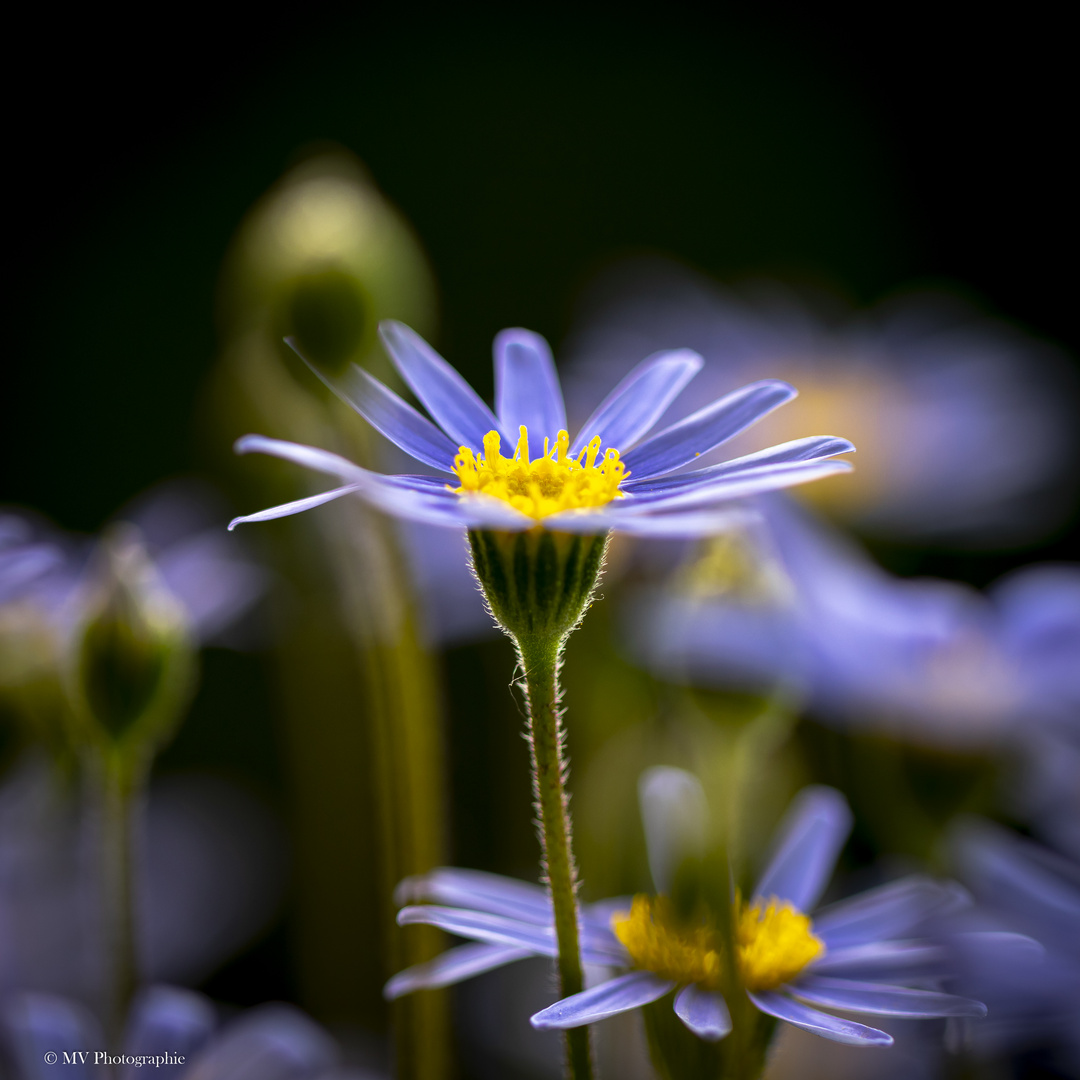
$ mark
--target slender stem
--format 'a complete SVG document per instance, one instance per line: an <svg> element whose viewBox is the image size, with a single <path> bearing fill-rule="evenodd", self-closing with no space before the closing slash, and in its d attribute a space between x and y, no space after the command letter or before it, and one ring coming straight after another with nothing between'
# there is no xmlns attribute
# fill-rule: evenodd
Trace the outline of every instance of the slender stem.
<svg viewBox="0 0 1080 1080"><path fill-rule="evenodd" d="M118 1048L123 1035L125 1019L137 984L138 972L136 950L134 899L133 816L135 784L132 773L122 762L109 756L104 760L101 775L101 837L103 912L106 976L105 1018L110 1037Z"/></svg>
<svg viewBox="0 0 1080 1080"><path fill-rule="evenodd" d="M557 639L533 639L520 637L517 643L526 683L534 799L538 815L545 873L553 907L558 948L558 964L562 996L580 993L584 987L580 950L576 888L576 870L571 847L571 832L565 788L566 760L563 753L564 733L561 724L560 691L558 682L561 642ZM568 1074L571 1080L589 1080L593 1076L588 1027L569 1029L565 1034Z"/></svg>

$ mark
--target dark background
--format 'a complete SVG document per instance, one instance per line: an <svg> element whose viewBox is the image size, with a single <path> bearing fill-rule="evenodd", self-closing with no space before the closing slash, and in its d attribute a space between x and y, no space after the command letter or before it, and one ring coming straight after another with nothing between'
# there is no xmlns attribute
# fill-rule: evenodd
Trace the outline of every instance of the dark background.
<svg viewBox="0 0 1080 1080"><path fill-rule="evenodd" d="M1025 5L1001 19L935 4L886 15L782 3L716 6L707 16L673 3L649 12L610 7L453 8L315 3L283 11L178 7L142 24L108 11L27 17L13 44L7 241L10 267L3 404L3 499L36 505L70 527L94 529L124 500L158 478L192 466L192 402L214 355L213 290L222 253L242 214L306 145L333 139L355 151L415 225L431 255L443 295L442 348L484 387L492 332L505 324L531 325L559 341L580 283L604 260L626 250L668 250L721 277L765 272L822 282L863 302L911 282L952 282L993 310L1076 350L1072 197L1078 185L1068 156L1067 31L1063 9Z"/></svg>

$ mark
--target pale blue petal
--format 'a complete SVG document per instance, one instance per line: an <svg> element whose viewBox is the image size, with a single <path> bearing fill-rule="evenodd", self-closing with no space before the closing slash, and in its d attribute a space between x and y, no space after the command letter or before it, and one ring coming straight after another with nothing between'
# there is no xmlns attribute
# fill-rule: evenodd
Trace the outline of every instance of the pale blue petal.
<svg viewBox="0 0 1080 1080"><path fill-rule="evenodd" d="M154 986L141 992L137 997L129 1014L127 1030L124 1039L124 1052L133 1056L162 1054L167 1051L191 1059L209 1039L216 1025L216 1014L212 1003L202 994L174 987ZM130 1080L143 1072L132 1064L121 1070L120 1080Z"/></svg>
<svg viewBox="0 0 1080 1080"><path fill-rule="evenodd" d="M755 511L744 508L726 508L721 510L649 516L618 514L609 507L601 511L567 511L544 519L544 527L551 531L594 534L611 530L621 533L645 537L694 537L712 535L744 525L758 517Z"/></svg>
<svg viewBox="0 0 1080 1080"><path fill-rule="evenodd" d="M708 802L702 785L698 778L685 770L670 766L653 766L640 775L638 783L639 808L644 829L648 862L656 892L671 895L675 873L686 860L700 861L705 853L709 814Z"/></svg>
<svg viewBox="0 0 1080 1080"><path fill-rule="evenodd" d="M420 905L404 908L398 913L397 920L400 925L424 924L437 926L455 935L489 943L527 949L537 955L557 956L557 945L553 926L522 921L514 918L479 911L433 905ZM611 934L606 938L592 933L591 929L581 937L581 955L585 962L608 966L625 961L625 952Z"/></svg>
<svg viewBox="0 0 1080 1080"><path fill-rule="evenodd" d="M93 1050L105 1045L99 1022L82 1003L56 995L33 992L9 994L0 1005L0 1027L19 1076L25 1080L51 1080L59 1074L66 1080L90 1080L100 1071L93 1067ZM45 1063L44 1056L48 1052L58 1053L64 1050L89 1051L86 1061L64 1065L60 1068Z"/></svg>
<svg viewBox="0 0 1080 1080"><path fill-rule="evenodd" d="M298 499L251 514L242 514L229 522L229 533L238 525L246 525L259 521L273 521L277 518L290 517L294 514L301 514L306 510L311 510L359 490L357 484L346 484L345 487L334 488L333 491L325 491L318 495L310 495L305 499Z"/></svg>
<svg viewBox="0 0 1080 1080"><path fill-rule="evenodd" d="M510 946L473 943L450 949L429 962L410 967L392 977L386 984L383 991L384 998L389 1001L421 989L434 989L449 986L516 961L535 955L532 949L523 949Z"/></svg>
<svg viewBox="0 0 1080 1080"><path fill-rule="evenodd" d="M459 496L439 483L407 476L401 479L372 472L330 452L317 448L256 435L247 435L238 440L235 447L238 453L261 452L287 460L316 471L337 476L347 481L366 502L387 513L411 520L448 527L483 527L523 530L534 527L535 521L499 500L478 495ZM347 493L341 490L313 497L311 502L302 500L255 514L235 519L231 526L247 521L265 520L298 512Z"/></svg>
<svg viewBox="0 0 1080 1080"><path fill-rule="evenodd" d="M817 914L814 919L814 932L820 936L830 950L876 942L901 936L916 926L931 913L961 902L963 898L951 888L923 876L914 875L859 894L831 905Z"/></svg>
<svg viewBox="0 0 1080 1080"><path fill-rule="evenodd" d="M673 471L710 451L796 396L795 388L778 380L764 380L736 390L654 436L622 456L627 469L639 480Z"/></svg>
<svg viewBox="0 0 1080 1080"><path fill-rule="evenodd" d="M494 347L496 411L503 431L512 439L516 438L520 424L528 427L533 455L542 451L544 437L550 438L552 447L559 431L567 427L564 401L550 348L543 337L528 330L515 328L503 330L495 336Z"/></svg>
<svg viewBox="0 0 1080 1080"><path fill-rule="evenodd" d="M848 1020L829 1015L773 992L748 992L749 999L762 1011L817 1035L834 1041L856 1045L891 1046L894 1040L888 1033Z"/></svg>
<svg viewBox="0 0 1080 1080"><path fill-rule="evenodd" d="M835 949L829 948L811 963L812 973L849 977L890 979L911 977L913 975L940 971L948 961L949 951L942 945L911 941L875 941L870 943ZM813 927L815 933L822 936L816 918Z"/></svg>
<svg viewBox="0 0 1080 1080"><path fill-rule="evenodd" d="M680 473L670 476L648 478L641 480L632 477L622 484L622 489L636 494L669 493L716 479L768 466L817 460L855 451L854 445L845 439L829 436L813 436L786 442L705 468Z"/></svg>
<svg viewBox="0 0 1080 1080"><path fill-rule="evenodd" d="M435 468L450 472L458 447L444 433L386 386L357 365L351 364L340 379L327 375L305 358L291 338L285 338L289 345L320 380L340 398L352 407L378 431L414 458Z"/></svg>
<svg viewBox="0 0 1080 1080"><path fill-rule="evenodd" d="M754 896L766 899L775 896L804 912L810 911L827 885L837 858L851 830L853 819L846 800L837 790L822 786L813 786L804 789L795 799L780 828L775 851L755 890Z"/></svg>
<svg viewBox="0 0 1080 1080"><path fill-rule="evenodd" d="M675 984L649 972L635 971L561 1000L532 1016L530 1022L534 1028L541 1030L574 1028L595 1022L655 1001L674 988Z"/></svg>
<svg viewBox="0 0 1080 1080"><path fill-rule="evenodd" d="M746 469L728 476L715 477L675 491L639 494L631 492L629 497L612 506L612 512L621 515L653 514L693 508L756 495L814 481L851 470L851 463L840 460L830 460L777 464Z"/></svg>
<svg viewBox="0 0 1080 1080"><path fill-rule="evenodd" d="M720 993L703 990L691 983L682 989L676 996L674 1003L674 1011L683 1023L700 1038L712 1042L719 1041L729 1034L732 1028L732 1022L725 1000Z"/></svg>
<svg viewBox="0 0 1080 1080"><path fill-rule="evenodd" d="M341 456L322 449L288 441L251 434L239 438L234 445L234 451L238 454L261 453L287 460L317 472L333 476L347 483L360 483L373 474Z"/></svg>
<svg viewBox="0 0 1080 1080"><path fill-rule="evenodd" d="M334 1041L328 1033L297 1009L287 1005L271 1004L248 1010L230 1024L188 1067L184 1074L194 1080L296 1080L300 1077L316 1076L338 1064L339 1054Z"/></svg>
<svg viewBox="0 0 1080 1080"><path fill-rule="evenodd" d="M504 945L528 950L537 955L556 955L557 949L553 928L477 911L433 905L420 905L403 908L397 915L397 923L402 926L420 924L436 926L458 936L497 945Z"/></svg>
<svg viewBox="0 0 1080 1080"><path fill-rule="evenodd" d="M624 453L651 430L681 391L701 368L704 362L698 353L684 349L658 353L641 362L625 377L585 423L572 445L571 451L575 456L598 434L605 448L613 447Z"/></svg>
<svg viewBox="0 0 1080 1080"><path fill-rule="evenodd" d="M394 902L401 906L411 902L425 901L448 906L466 908L515 918L549 927L553 921L552 908L546 890L541 886L495 874L449 867L440 867L424 875L404 879L395 890Z"/></svg>
<svg viewBox="0 0 1080 1080"><path fill-rule="evenodd" d="M463 377L416 333L400 322L388 320L379 324L380 337L399 372L433 418L457 445L466 445L476 450L482 447L484 434L500 427L493 413ZM508 439L511 433L502 432Z"/></svg>
<svg viewBox="0 0 1080 1080"><path fill-rule="evenodd" d="M945 1017L986 1017L987 1007L981 1002L951 994L837 978L812 975L804 975L786 989L799 998L812 1004L853 1012L918 1019Z"/></svg>

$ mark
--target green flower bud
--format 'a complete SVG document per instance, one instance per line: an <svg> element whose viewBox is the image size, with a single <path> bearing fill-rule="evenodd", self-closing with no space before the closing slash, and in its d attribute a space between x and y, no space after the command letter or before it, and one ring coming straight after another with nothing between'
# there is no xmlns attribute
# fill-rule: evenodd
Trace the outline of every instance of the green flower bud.
<svg viewBox="0 0 1080 1080"><path fill-rule="evenodd" d="M96 578L87 597L73 643L72 676L74 704L79 723L79 736L117 751L123 757L146 753L169 736L188 698L192 682L194 653L183 606L166 590L134 529L121 528L105 538L100 545Z"/></svg>

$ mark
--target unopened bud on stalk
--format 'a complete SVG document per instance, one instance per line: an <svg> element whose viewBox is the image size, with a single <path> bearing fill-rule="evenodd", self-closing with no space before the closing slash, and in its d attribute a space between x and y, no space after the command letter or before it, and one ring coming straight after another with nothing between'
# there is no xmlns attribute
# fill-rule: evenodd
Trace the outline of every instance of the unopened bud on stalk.
<svg viewBox="0 0 1080 1080"><path fill-rule="evenodd" d="M72 658L72 691L82 739L102 743L125 758L147 752L168 737L188 697L194 671L194 654L184 609L164 586L135 529L122 526L104 538L99 548L97 572L83 607L83 617L74 636Z"/></svg>

